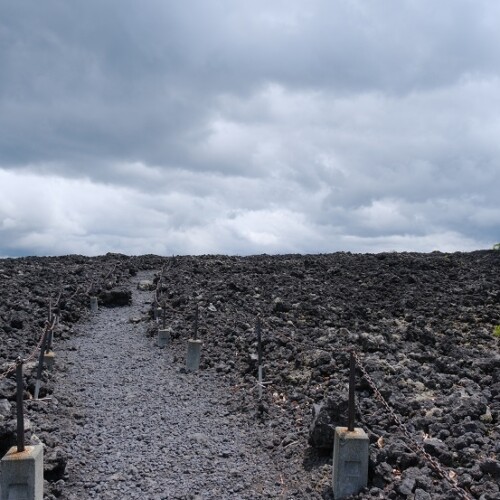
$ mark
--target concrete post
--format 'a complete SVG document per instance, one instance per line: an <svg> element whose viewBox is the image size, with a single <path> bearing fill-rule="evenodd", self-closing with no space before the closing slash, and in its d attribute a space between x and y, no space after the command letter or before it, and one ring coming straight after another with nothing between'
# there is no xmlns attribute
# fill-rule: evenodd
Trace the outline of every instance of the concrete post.
<svg viewBox="0 0 500 500"><path fill-rule="evenodd" d="M155 307L153 311L154 315L154 320L157 322L159 322L162 315L162 308L160 307Z"/></svg>
<svg viewBox="0 0 500 500"><path fill-rule="evenodd" d="M43 359L44 361L44 365L46 366L47 370L52 371L54 367L55 359L55 354L53 351L49 351L44 353Z"/></svg>
<svg viewBox="0 0 500 500"><path fill-rule="evenodd" d="M1 472L0 477L1 493L0 500L43 500L43 444L32 446L26 446L24 452L17 452L17 447L12 447L2 459L0 463L0 468Z"/></svg>
<svg viewBox="0 0 500 500"><path fill-rule="evenodd" d="M368 474L369 438L362 428L355 428L353 432L349 432L347 427L335 427L333 458L333 491L335 500L339 500L357 493L362 489L367 486Z"/></svg>
<svg viewBox="0 0 500 500"><path fill-rule="evenodd" d="M171 328L166 328L168 329L159 329L158 332L158 345L161 349L162 348L169 346L171 341L171 332L172 332Z"/></svg>
<svg viewBox="0 0 500 500"><path fill-rule="evenodd" d="M202 342L199 340L189 339L188 344L186 362L186 369L189 371L197 371L199 368L201 350Z"/></svg>
<svg viewBox="0 0 500 500"><path fill-rule="evenodd" d="M90 298L90 302L91 312L93 313L97 313L98 311L98 304L97 297L94 296Z"/></svg>

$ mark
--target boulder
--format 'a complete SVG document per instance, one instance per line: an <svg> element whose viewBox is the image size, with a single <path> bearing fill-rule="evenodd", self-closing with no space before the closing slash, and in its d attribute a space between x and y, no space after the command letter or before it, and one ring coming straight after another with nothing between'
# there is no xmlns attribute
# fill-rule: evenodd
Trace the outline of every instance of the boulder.
<svg viewBox="0 0 500 500"><path fill-rule="evenodd" d="M496 477L500 477L500 461L493 459L486 459L485 461L480 464L480 467L483 472L484 473L489 474Z"/></svg>
<svg viewBox="0 0 500 500"><path fill-rule="evenodd" d="M132 294L130 290L122 288L117 288L109 290L103 291L99 294L99 303L104 307L116 307L127 306L131 304L132 300Z"/></svg>
<svg viewBox="0 0 500 500"><path fill-rule="evenodd" d="M328 365L332 359L332 355L330 351L319 349L314 349L303 354L302 361L303 365L309 367L313 367L311 368L318 367L324 365Z"/></svg>
<svg viewBox="0 0 500 500"><path fill-rule="evenodd" d="M64 477L67 463L67 457L64 451L61 448L57 447L56 448L48 452L44 458L44 477L48 480L54 482L63 478Z"/></svg>
<svg viewBox="0 0 500 500"><path fill-rule="evenodd" d="M309 443L312 447L327 450L333 449L335 426L347 426L348 410L348 394L339 394L327 398L321 403L313 406L313 419L309 431Z"/></svg>
<svg viewBox="0 0 500 500"><path fill-rule="evenodd" d="M278 313L289 312L290 310L290 306L286 303L285 303L281 297L278 297L274 299L273 304L273 312Z"/></svg>

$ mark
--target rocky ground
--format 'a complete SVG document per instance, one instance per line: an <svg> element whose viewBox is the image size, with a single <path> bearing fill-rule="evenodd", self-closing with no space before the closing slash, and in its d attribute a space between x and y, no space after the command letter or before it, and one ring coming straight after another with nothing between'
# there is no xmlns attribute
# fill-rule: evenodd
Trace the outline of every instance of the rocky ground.
<svg viewBox="0 0 500 500"><path fill-rule="evenodd" d="M331 498L331 461L332 427L345 424L349 352L354 347L364 368L405 427L407 435L373 394L373 387L357 372L357 422L370 436L369 487L355 498L454 499L466 494L484 500L500 498L500 367L499 340L492 332L500 323L500 251L482 251L470 253L352 255L348 254L237 257L217 256L162 258L153 256L131 257L110 254L95 259L78 256L0 260L0 337L0 375L20 351L25 356L35 347L47 317L49 296L55 305L59 296L60 322L56 330L57 371L44 374L43 391L53 399L42 402L25 401L35 434L46 444L46 473L48 498L137 498L141 490L144 498L312 498ZM169 472L167 479L147 481L157 461L149 457L149 443L135 440L120 459L96 458L95 448L107 449L107 443L141 435L140 429L149 429L150 434L167 445L183 438L189 442L177 467L160 460ZM115 423L102 418L101 402L106 390L90 386L84 372L92 366L78 354L90 339L98 353L108 357L107 386L122 387L127 408ZM156 386L153 378L141 377L116 346L116 337L93 337L97 322L117 325L113 332L127 331L138 363L174 383ZM0 382L0 432L2 453L13 440L13 381L8 377ZM195 310L199 308L198 333L204 344L200 374L183 374L186 339L194 333ZM174 432L162 431L160 406L150 415L133 406L140 395L150 404L166 394L176 402L166 417L175 422ZM174 336L168 354L155 346L157 325L152 316L155 296L165 308L165 316ZM257 399L255 323L257 315L261 319L266 383L262 400ZM137 271L156 272L156 291L136 292ZM219 417L232 434L225 445L203 428ZM90 295L98 294L102 303L122 306L91 317L87 308ZM133 451L151 463L148 471L128 469ZM459 491L435 472L428 457L438 460L445 475L458 484ZM204 423L195 432L181 431L179 426L191 419ZM117 435L120 424L125 429L133 411L137 429ZM26 378L26 397L33 393L34 377L29 372ZM195 394L208 409L205 416L196 413ZM201 464L195 475L185 473L189 463ZM77 464L73 442L86 464ZM100 460L91 473L84 467ZM428 456L414 450L422 446ZM417 443L412 447L407 434Z"/></svg>

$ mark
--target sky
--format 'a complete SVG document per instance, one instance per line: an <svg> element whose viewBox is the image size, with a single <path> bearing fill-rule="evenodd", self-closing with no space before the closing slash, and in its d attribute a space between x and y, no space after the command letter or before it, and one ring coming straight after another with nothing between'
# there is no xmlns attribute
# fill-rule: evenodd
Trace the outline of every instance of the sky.
<svg viewBox="0 0 500 500"><path fill-rule="evenodd" d="M88 0L79 3L56 0L0 0L0 256L125 253L129 255L306 253L408 251L468 251L492 247L500 238L500 2L481 0L209 0Z"/></svg>

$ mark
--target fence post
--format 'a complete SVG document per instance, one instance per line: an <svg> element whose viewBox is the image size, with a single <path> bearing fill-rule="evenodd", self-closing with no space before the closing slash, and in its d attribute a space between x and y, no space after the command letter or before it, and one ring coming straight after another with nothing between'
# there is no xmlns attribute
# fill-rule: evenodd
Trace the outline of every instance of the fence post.
<svg viewBox="0 0 500 500"><path fill-rule="evenodd" d="M368 475L369 438L363 429L354 427L355 407L354 391L355 389L355 370L356 366L354 356L354 351L351 351L350 358L349 391L348 427L335 427L333 458L332 477L334 498L338 500L357 493L367 485Z"/></svg>
<svg viewBox="0 0 500 500"><path fill-rule="evenodd" d="M354 353L355 352L351 351L350 356L350 364L349 387L348 412L348 432L354 432L355 410L355 369L356 365L355 364Z"/></svg>
<svg viewBox="0 0 500 500"><path fill-rule="evenodd" d="M43 368L44 357L47 339L49 329L45 329L43 335L42 342L39 355L37 371L37 375L35 387L35 391L34 398L38 399L39 392L40 388L42 372Z"/></svg>
<svg viewBox="0 0 500 500"><path fill-rule="evenodd" d="M194 340L197 340L198 338L198 330L199 312L199 306L197 302L195 312L194 328L194 332L193 336Z"/></svg>
<svg viewBox="0 0 500 500"><path fill-rule="evenodd" d="M258 355L258 391L259 399L262 399L263 387L263 377L262 354L262 347L261 330L261 326L260 317L257 317L256 324L257 347Z"/></svg>
<svg viewBox="0 0 500 500"><path fill-rule="evenodd" d="M0 484L1 500L43 500L43 445L39 444L34 446L25 446L24 439L24 425L23 398L24 390L22 369L23 361L19 356L16 361L17 403L17 445L10 448L7 453L0 461Z"/></svg>
<svg viewBox="0 0 500 500"><path fill-rule="evenodd" d="M25 449L24 442L24 407L23 398L24 391L23 378L23 361L19 355L16 362L16 371L17 393L16 397L17 401L17 451L22 453Z"/></svg>
<svg viewBox="0 0 500 500"><path fill-rule="evenodd" d="M50 372L53 369L55 361L55 356L52 349L53 343L53 329L56 323L58 318L57 314L54 316L52 305L52 300L50 300L49 305L49 312L48 321L49 327L47 339L43 357L44 364Z"/></svg>
<svg viewBox="0 0 500 500"><path fill-rule="evenodd" d="M195 339L189 339L188 344L186 360L186 369L189 371L196 371L199 369L202 341Z"/></svg>
<svg viewBox="0 0 500 500"><path fill-rule="evenodd" d="M188 340L187 352L186 359L186 369L189 371L197 371L199 368L202 342L198 338L198 322L199 316L198 303L196 306L195 315L193 336L194 338Z"/></svg>
<svg viewBox="0 0 500 500"><path fill-rule="evenodd" d="M167 347L171 343L172 332L171 328L166 329L166 305L164 302L163 307L160 311L162 311L162 328L158 330L158 346L161 348Z"/></svg>

